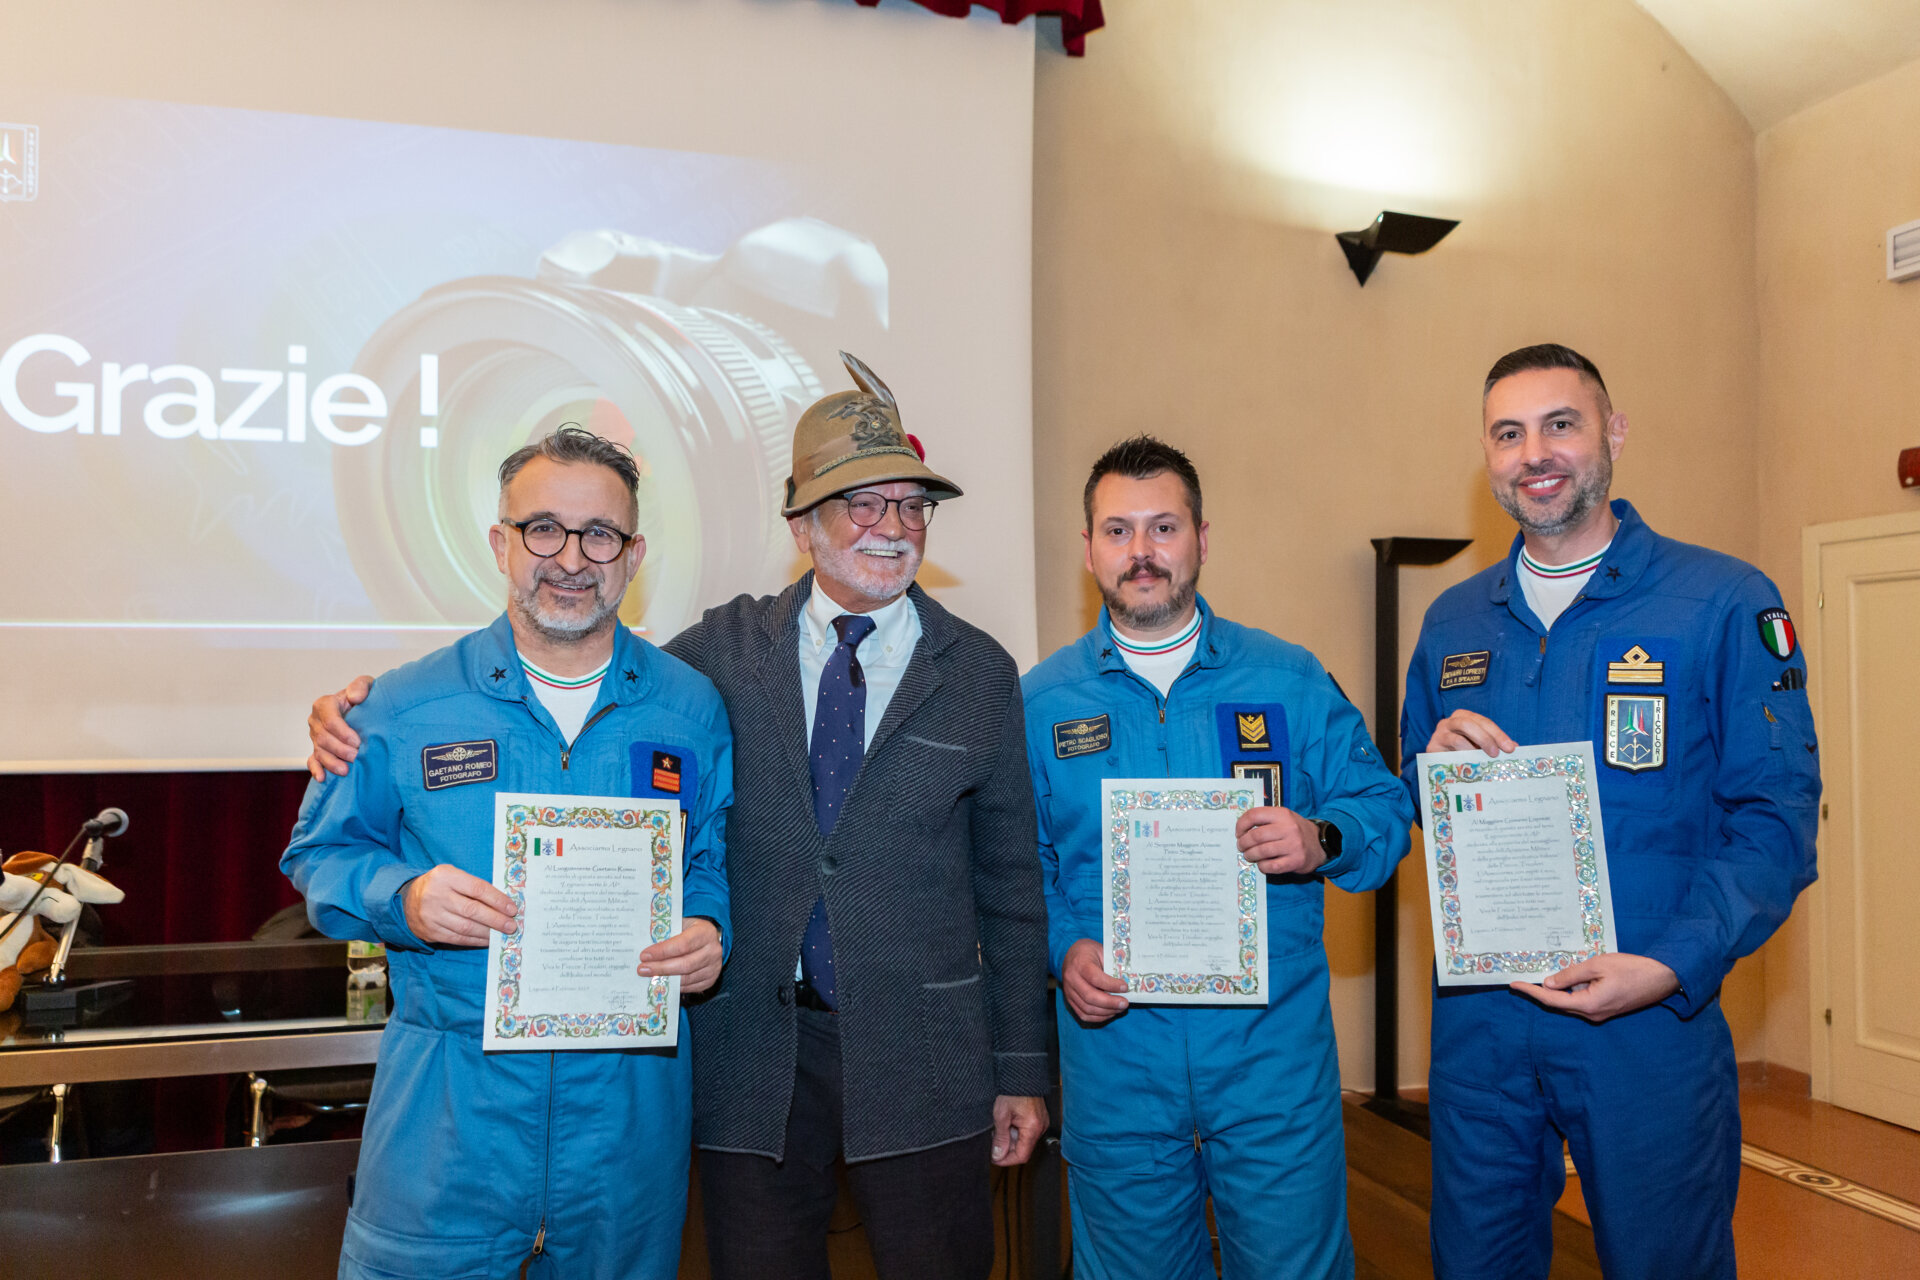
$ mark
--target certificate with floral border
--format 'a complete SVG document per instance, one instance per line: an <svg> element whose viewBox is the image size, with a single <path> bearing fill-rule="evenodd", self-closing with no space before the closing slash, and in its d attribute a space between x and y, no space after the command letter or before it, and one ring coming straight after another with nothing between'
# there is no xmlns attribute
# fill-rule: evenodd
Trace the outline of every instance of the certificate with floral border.
<svg viewBox="0 0 1920 1280"><path fill-rule="evenodd" d="M1240 855L1234 830L1241 814L1265 802L1259 779L1197 779L1102 780L1104 961L1107 972L1126 981L1129 1002L1148 1004L1268 1004L1266 877Z"/></svg>
<svg viewBox="0 0 1920 1280"><path fill-rule="evenodd" d="M1438 982L1444 986L1537 982L1561 968L1616 950L1614 918L1592 744L1585 741L1531 746L1490 759L1482 750L1420 754L1418 760Z"/></svg>
<svg viewBox="0 0 1920 1280"><path fill-rule="evenodd" d="M641 950L680 931L682 902L680 810L676 800L498 793L493 854L494 882L521 908L521 928L512 934L492 934L488 951L487 1010L482 1047L489 1050L559 1050L674 1046L678 1034L679 977L641 977L636 971Z"/></svg>

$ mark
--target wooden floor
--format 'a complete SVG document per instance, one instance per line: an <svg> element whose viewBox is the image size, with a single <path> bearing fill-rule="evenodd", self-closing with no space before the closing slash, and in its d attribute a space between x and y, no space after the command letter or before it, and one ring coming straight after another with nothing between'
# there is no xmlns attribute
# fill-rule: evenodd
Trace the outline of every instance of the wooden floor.
<svg viewBox="0 0 1920 1280"><path fill-rule="evenodd" d="M1920 1134L1810 1100L1803 1074L1742 1068L1741 1108L1747 1153L1735 1217L1736 1246L1742 1280L1920 1280ZM1424 1280L1432 1275L1426 1234L1431 1172L1426 1140L1363 1109L1364 1095L1347 1095L1343 1109L1348 1161L1349 1222L1355 1243L1357 1280ZM1571 1176L1555 1220L1554 1280L1601 1280L1578 1178ZM866 1280L876 1274L851 1203L844 1197L836 1212L830 1250L835 1280ZM708 1270L695 1187L680 1274L683 1280L706 1280ZM993 1276L1007 1277L1004 1246Z"/></svg>

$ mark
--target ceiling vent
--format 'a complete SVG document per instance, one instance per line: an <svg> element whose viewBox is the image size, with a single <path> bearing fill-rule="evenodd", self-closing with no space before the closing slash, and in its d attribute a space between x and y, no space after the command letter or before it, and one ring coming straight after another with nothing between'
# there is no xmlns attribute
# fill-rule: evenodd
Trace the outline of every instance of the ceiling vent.
<svg viewBox="0 0 1920 1280"><path fill-rule="evenodd" d="M1887 280L1898 281L1920 277L1920 220L1893 227L1886 234Z"/></svg>

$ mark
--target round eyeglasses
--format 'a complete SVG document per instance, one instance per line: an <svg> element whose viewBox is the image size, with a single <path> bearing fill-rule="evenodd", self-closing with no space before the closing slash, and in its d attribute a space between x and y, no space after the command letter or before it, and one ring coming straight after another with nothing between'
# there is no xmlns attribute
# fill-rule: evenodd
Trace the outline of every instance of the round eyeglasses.
<svg viewBox="0 0 1920 1280"><path fill-rule="evenodd" d="M919 495L896 499L887 499L876 493L858 493L839 500L846 504L848 517L859 527L873 527L882 520L889 505L897 506L901 524L909 530L920 531L928 527L939 501Z"/></svg>
<svg viewBox="0 0 1920 1280"><path fill-rule="evenodd" d="M519 531L524 545L529 552L541 558L550 558L560 553L571 536L579 539L582 554L591 562L605 564L614 561L638 535L625 533L604 525L595 524L582 529L570 529L549 518L538 518L524 521L502 520L502 524Z"/></svg>

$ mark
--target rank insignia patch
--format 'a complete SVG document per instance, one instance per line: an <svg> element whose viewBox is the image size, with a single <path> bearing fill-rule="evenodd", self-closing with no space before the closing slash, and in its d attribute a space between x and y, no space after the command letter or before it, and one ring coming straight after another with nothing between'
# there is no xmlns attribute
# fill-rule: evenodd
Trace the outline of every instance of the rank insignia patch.
<svg viewBox="0 0 1920 1280"><path fill-rule="evenodd" d="M1780 607L1761 611L1756 619L1763 645L1773 656L1784 661L1792 657L1797 648L1797 638L1788 612Z"/></svg>
<svg viewBox="0 0 1920 1280"><path fill-rule="evenodd" d="M1620 684L1658 684L1664 682L1664 662L1655 662L1642 646L1634 645L1625 653L1620 661L1609 662L1607 672L1608 682Z"/></svg>
<svg viewBox="0 0 1920 1280"><path fill-rule="evenodd" d="M422 749L423 787L432 790L497 780L497 744L493 739L467 742L430 745Z"/></svg>
<svg viewBox="0 0 1920 1280"><path fill-rule="evenodd" d="M1243 751L1270 751L1272 747L1265 712L1236 713L1235 720L1239 749Z"/></svg>
<svg viewBox="0 0 1920 1280"><path fill-rule="evenodd" d="M1803 689L1806 684L1806 674L1803 668L1797 667L1789 667L1784 670L1780 678L1770 686L1775 691L1791 691Z"/></svg>
<svg viewBox="0 0 1920 1280"><path fill-rule="evenodd" d="M1442 691L1460 687L1483 685L1487 679L1490 668L1490 651L1477 651L1465 653L1447 655L1443 660L1439 686Z"/></svg>
<svg viewBox="0 0 1920 1280"><path fill-rule="evenodd" d="M1604 755L1606 763L1613 767L1634 772L1663 768L1665 761L1665 716L1667 700L1664 695L1608 694L1606 704L1606 736Z"/></svg>
<svg viewBox="0 0 1920 1280"><path fill-rule="evenodd" d="M653 751L652 756L652 785L655 790L677 796L682 790L682 766L679 756L663 751Z"/></svg>
<svg viewBox="0 0 1920 1280"><path fill-rule="evenodd" d="M1057 723L1052 726L1056 758L1065 759L1106 750L1111 746L1110 716L1102 715Z"/></svg>

